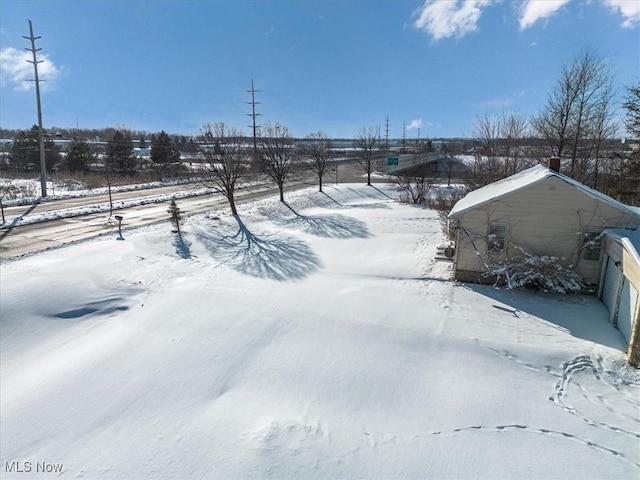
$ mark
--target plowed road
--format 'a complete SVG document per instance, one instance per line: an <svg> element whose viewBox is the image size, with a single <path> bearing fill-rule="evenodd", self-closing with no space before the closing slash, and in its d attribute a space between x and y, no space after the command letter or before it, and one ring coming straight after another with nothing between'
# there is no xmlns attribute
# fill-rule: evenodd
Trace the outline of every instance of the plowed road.
<svg viewBox="0 0 640 480"><path fill-rule="evenodd" d="M117 223L109 221L109 211L96 213L86 214L26 225L0 229L0 259L5 260L36 252L58 247L71 243L105 234L117 234ZM22 215L26 218L30 215L62 211L74 208L79 208L108 203L108 195L97 195L63 200L58 200L40 203L34 207L26 206L5 208L5 215L7 219L7 225L11 225L11 218ZM114 212L124 218L122 224L123 230L168 220L167 208L169 200L119 209ZM228 205L226 199L217 193L179 199L180 210L187 215L205 212ZM169 195L202 187L182 185L135 191L114 193L112 199L115 204L147 197ZM272 185L243 188L237 192L237 203L277 193L277 188ZM309 186L309 183L297 182L286 186L285 190L291 190Z"/></svg>

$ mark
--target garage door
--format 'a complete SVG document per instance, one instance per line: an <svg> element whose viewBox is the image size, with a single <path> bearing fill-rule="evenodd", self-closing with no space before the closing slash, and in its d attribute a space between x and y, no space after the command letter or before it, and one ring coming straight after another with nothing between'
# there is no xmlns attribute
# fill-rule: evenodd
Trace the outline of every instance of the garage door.
<svg viewBox="0 0 640 480"><path fill-rule="evenodd" d="M617 326L628 344L630 341L633 316L638 298L638 292L626 277L625 279L622 288L617 318Z"/></svg>
<svg viewBox="0 0 640 480"><path fill-rule="evenodd" d="M605 275L602 293L602 300L610 312L614 311L616 306L616 299L617 289L622 273L611 258L608 258Z"/></svg>

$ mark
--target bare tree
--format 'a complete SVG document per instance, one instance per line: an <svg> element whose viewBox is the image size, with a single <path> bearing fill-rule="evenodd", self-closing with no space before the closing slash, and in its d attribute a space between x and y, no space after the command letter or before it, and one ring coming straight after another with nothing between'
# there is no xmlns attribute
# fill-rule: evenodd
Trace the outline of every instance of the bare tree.
<svg viewBox="0 0 640 480"><path fill-rule="evenodd" d="M607 141L614 138L616 134L616 126L613 120L613 110L611 106L613 100L613 96L610 89L602 91L599 100L595 103L590 116L588 124L588 138L590 142L590 148L589 157L593 161L586 167L591 171L592 183L593 188L598 189L608 194L612 193L607 188L603 188L600 184L600 176L601 164L609 160L606 155L604 159L602 157L605 147Z"/></svg>
<svg viewBox="0 0 640 480"><path fill-rule="evenodd" d="M578 93L575 77L575 73L571 68L564 66L561 78L553 91L549 96L547 102L543 109L532 121L532 125L536 133L546 140L551 150L551 155L562 156L570 141L571 134L570 130L574 106Z"/></svg>
<svg viewBox="0 0 640 480"><path fill-rule="evenodd" d="M581 57L574 63L575 77L577 84L578 94L576 100L574 116L574 132L572 141L571 160L571 174L575 177L579 158L579 149L582 145L590 130L594 130L591 124L594 114L594 110L599 111L604 106L605 110L598 115L602 118L608 116L607 108L610 104L613 87L612 75L609 68L602 60L589 51L585 51ZM580 169L582 174L579 179L583 182L587 177L589 166L588 156L583 154L580 158L584 159ZM589 149L588 145L582 147Z"/></svg>
<svg viewBox="0 0 640 480"><path fill-rule="evenodd" d="M444 172L446 176L447 180L447 185L450 186L454 167L456 163L456 156L462 152L464 147L460 144L454 141L449 142L444 142L441 146L441 150L444 155L444 165L445 169Z"/></svg>
<svg viewBox="0 0 640 480"><path fill-rule="evenodd" d="M415 204L422 204L427 202L429 192L432 188L434 184L433 172L429 167L423 164L404 174L396 177L393 181L400 193L400 200L404 202Z"/></svg>
<svg viewBox="0 0 640 480"><path fill-rule="evenodd" d="M306 136L303 146L303 154L310 160L309 167L310 170L318 176L319 192L322 192L323 179L326 169L327 163L331 155L332 144L328 137L323 132L315 132Z"/></svg>
<svg viewBox="0 0 640 480"><path fill-rule="evenodd" d="M525 140L529 135L529 122L527 118L518 112L511 112L507 113L503 112L501 122L501 152L504 157L505 165L505 174L510 175L514 174L521 170L525 166L521 155Z"/></svg>
<svg viewBox="0 0 640 480"><path fill-rule="evenodd" d="M589 173L590 165L590 142L586 137L595 130L590 124L596 112L603 107L602 102L611 96L613 89L613 76L610 68L600 57L586 49L583 53L563 68L560 80L549 97L546 105L532 122L535 132L547 140L553 155L571 155L570 175L584 181ZM602 118L601 111L598 116ZM609 107L609 102L604 103Z"/></svg>
<svg viewBox="0 0 640 480"><path fill-rule="evenodd" d="M9 179L2 180L0 184L0 203L1 221L4 226L5 222L5 216L3 200L10 192L12 187L12 184L14 180L16 175L15 170Z"/></svg>
<svg viewBox="0 0 640 480"><path fill-rule="evenodd" d="M476 160L467 178L469 188L477 188L518 172L527 164L521 156L525 138L528 134L528 119L517 112L502 112L502 114L478 116L473 131L474 137L478 144L476 151Z"/></svg>
<svg viewBox="0 0 640 480"><path fill-rule="evenodd" d="M371 185L371 174L377 168L378 162L377 156L381 149L382 145L380 137L380 131L379 127L370 126L361 128L358 134L354 140L354 144L356 151L356 162L361 169L367 174L367 185Z"/></svg>
<svg viewBox="0 0 640 480"><path fill-rule="evenodd" d="M203 166L204 171L208 174L207 185L223 195L227 199L233 215L237 215L235 200L235 192L241 178L247 173L250 158L247 154L245 138L237 129L228 126L222 122L212 124L206 124L202 127L199 137L199 148L206 161Z"/></svg>
<svg viewBox="0 0 640 480"><path fill-rule="evenodd" d="M626 111L625 121L625 125L628 132L633 138L640 139L640 81L634 85L628 86L623 107Z"/></svg>
<svg viewBox="0 0 640 480"><path fill-rule="evenodd" d="M287 127L279 123L272 124L268 123L262 127L262 131L260 136L258 149L259 153L259 159L262 171L266 175L276 183L279 189L280 201L284 203L284 185L290 177L292 173L294 165L297 159L297 153L294 147L293 139Z"/></svg>
<svg viewBox="0 0 640 480"><path fill-rule="evenodd" d="M627 87L627 93L622 107L626 110L625 125L628 133L635 139L640 139L640 82L632 86ZM629 202L640 207L640 151L636 151L626 156L621 165L621 170L624 175L625 180L629 185L627 190L631 192L627 197Z"/></svg>
<svg viewBox="0 0 640 480"><path fill-rule="evenodd" d="M495 115L490 115L486 113L482 116L477 116L472 132L473 137L478 143L476 149L474 165L467 175L467 184L472 189L478 188L501 178L505 177L505 165L503 160L499 156L499 148L500 138L503 128L503 123L501 118ZM454 154L453 145L443 144L443 150L450 163Z"/></svg>
<svg viewBox="0 0 640 480"><path fill-rule="evenodd" d="M484 156L490 159L495 159L498 154L498 147L502 126L500 118L486 113L482 116L477 116L473 129L472 134L479 144L479 153Z"/></svg>

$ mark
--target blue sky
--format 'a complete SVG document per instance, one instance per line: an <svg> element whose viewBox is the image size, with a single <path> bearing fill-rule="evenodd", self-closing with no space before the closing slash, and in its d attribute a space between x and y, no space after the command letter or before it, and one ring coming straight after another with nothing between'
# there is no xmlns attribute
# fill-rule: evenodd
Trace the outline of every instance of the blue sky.
<svg viewBox="0 0 640 480"><path fill-rule="evenodd" d="M407 138L424 137L470 136L477 116L513 110L529 116L540 110L566 64L588 47L609 62L621 94L625 86L640 81L640 0L436 1L413 0L279 1L26 1L0 0L0 127L27 128L38 121L32 79L33 67L24 60L30 18L41 49L43 126L94 128L122 126L137 130L194 135L205 122L223 121L249 133L250 96L246 91L254 80L260 123L281 121L296 137L320 130L332 137L354 137L363 126L384 125L388 115L391 137L402 137L404 121Z"/></svg>

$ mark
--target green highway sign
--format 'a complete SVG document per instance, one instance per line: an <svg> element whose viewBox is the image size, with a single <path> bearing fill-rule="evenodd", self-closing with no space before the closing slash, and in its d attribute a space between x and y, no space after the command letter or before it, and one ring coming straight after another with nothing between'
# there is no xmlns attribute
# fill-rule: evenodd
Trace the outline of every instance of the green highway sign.
<svg viewBox="0 0 640 480"><path fill-rule="evenodd" d="M399 158L397 157L388 157L387 161L387 165L391 166L392 165L399 165Z"/></svg>

